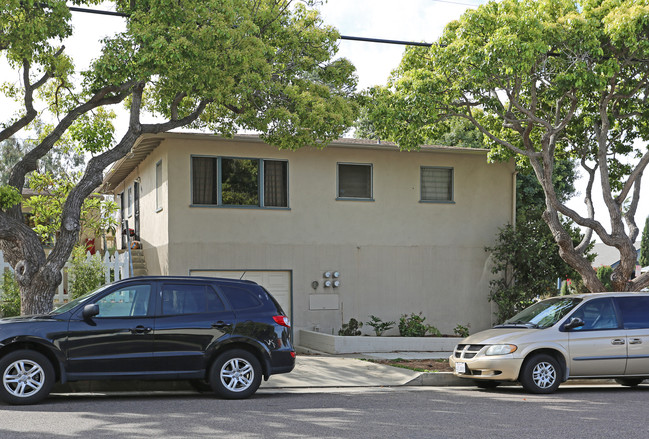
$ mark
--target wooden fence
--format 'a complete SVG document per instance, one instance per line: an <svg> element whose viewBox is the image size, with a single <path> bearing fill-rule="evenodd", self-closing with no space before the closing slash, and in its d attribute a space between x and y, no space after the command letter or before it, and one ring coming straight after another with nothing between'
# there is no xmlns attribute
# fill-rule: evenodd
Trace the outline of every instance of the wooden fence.
<svg viewBox="0 0 649 439"><path fill-rule="evenodd" d="M103 258L103 264L105 268L105 283L123 279L130 277L130 264L128 252L119 253L115 252L111 257L107 252ZM54 298L54 307L59 306L68 301L68 293L70 280L68 276L68 268L71 264L69 260L62 271L62 281L58 288L57 292ZM0 274L7 270L12 270L11 266L5 262L3 253L0 250ZM88 253L87 258L93 257Z"/></svg>

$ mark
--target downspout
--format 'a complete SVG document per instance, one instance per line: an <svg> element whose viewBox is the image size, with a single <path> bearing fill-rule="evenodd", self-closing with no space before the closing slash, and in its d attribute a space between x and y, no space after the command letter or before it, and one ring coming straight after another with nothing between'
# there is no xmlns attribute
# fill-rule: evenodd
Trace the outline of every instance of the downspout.
<svg viewBox="0 0 649 439"><path fill-rule="evenodd" d="M514 171L512 174L512 196L511 219L511 223L514 230L516 230L516 210L517 190L517 184L516 186L517 179L517 175L518 171Z"/></svg>

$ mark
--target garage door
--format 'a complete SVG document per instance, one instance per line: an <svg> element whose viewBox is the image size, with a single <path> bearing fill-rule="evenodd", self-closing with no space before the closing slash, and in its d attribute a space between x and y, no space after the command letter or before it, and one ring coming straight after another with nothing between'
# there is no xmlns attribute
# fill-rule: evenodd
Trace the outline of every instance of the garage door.
<svg viewBox="0 0 649 439"><path fill-rule="evenodd" d="M279 303L284 311L292 320L291 305L291 271L235 271L205 270L190 270L190 275L197 276L205 276L249 280L253 281L261 285L268 290Z"/></svg>

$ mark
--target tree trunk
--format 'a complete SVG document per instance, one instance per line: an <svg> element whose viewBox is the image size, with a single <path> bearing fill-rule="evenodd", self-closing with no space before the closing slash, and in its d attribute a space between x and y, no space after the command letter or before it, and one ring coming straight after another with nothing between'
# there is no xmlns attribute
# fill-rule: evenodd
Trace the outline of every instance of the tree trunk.
<svg viewBox="0 0 649 439"><path fill-rule="evenodd" d="M33 315L44 314L52 310L53 306L53 299L60 281L55 283L51 281L46 280L44 276L37 276L31 283L25 286L20 285L21 295L21 315Z"/></svg>

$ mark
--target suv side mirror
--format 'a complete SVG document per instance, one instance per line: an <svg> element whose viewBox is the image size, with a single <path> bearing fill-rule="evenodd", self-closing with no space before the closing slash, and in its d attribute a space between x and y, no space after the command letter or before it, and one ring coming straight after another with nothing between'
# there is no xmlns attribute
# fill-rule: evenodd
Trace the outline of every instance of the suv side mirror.
<svg viewBox="0 0 649 439"><path fill-rule="evenodd" d="M581 318L575 317L573 317L568 323L564 325L564 329L569 330L584 326L584 322Z"/></svg>
<svg viewBox="0 0 649 439"><path fill-rule="evenodd" d="M90 305L85 305L82 311L82 315L85 320L89 319L99 314L100 310L99 311L99 306L96 304L88 304Z"/></svg>

